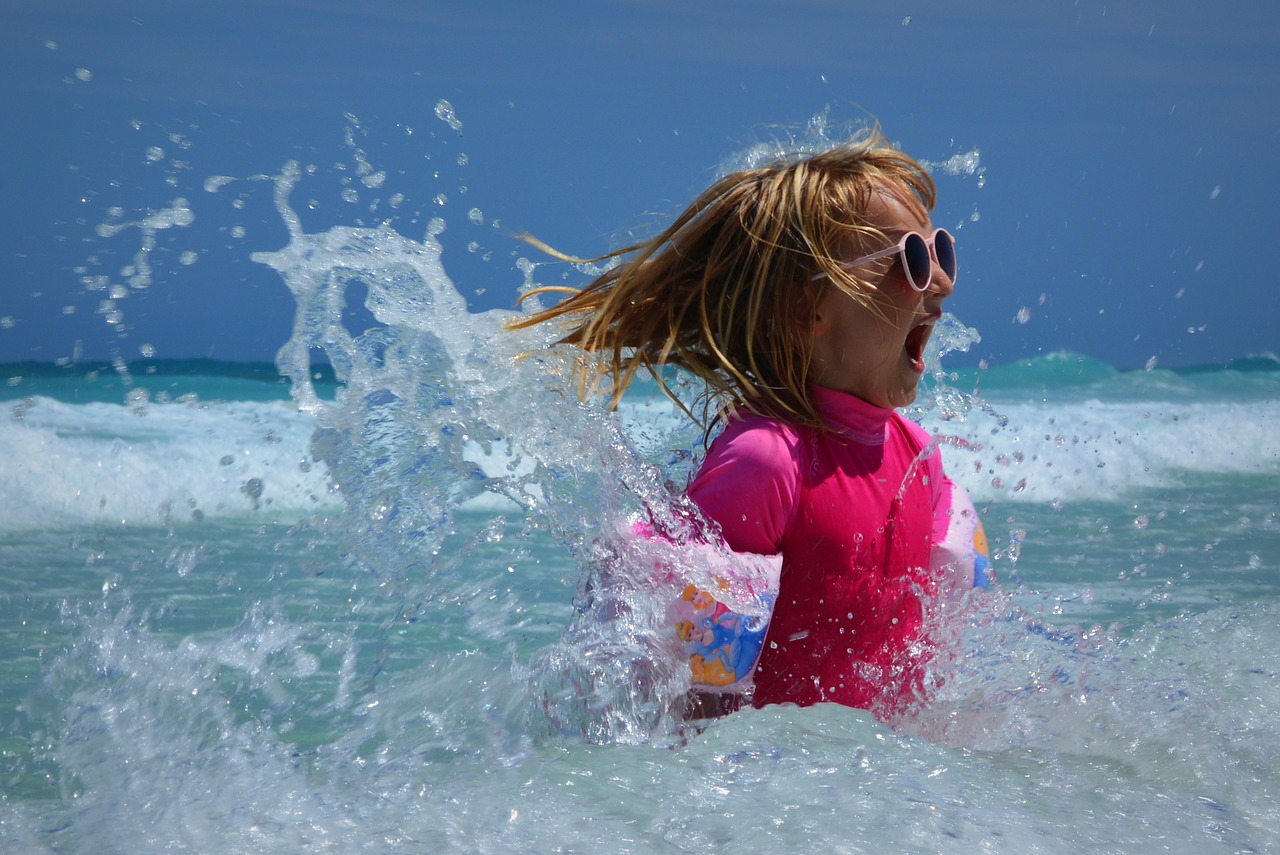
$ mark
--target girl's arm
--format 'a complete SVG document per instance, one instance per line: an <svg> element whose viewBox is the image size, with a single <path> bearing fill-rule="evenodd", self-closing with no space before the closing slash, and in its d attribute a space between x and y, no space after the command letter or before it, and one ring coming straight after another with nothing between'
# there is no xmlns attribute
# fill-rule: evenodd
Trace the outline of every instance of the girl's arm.
<svg viewBox="0 0 1280 855"><path fill-rule="evenodd" d="M931 472L931 481L939 486L935 493L931 563L935 573L939 575L941 590L959 594L973 587L987 587L994 579L984 530L979 516L966 490L951 480L942 468L940 454L935 451L936 471Z"/></svg>
<svg viewBox="0 0 1280 855"><path fill-rule="evenodd" d="M686 492L707 517L719 525L725 544L734 551L768 555L777 554L784 534L791 520L798 491L798 467L795 462L796 439L774 421L748 417L732 424L713 443L702 466Z"/></svg>

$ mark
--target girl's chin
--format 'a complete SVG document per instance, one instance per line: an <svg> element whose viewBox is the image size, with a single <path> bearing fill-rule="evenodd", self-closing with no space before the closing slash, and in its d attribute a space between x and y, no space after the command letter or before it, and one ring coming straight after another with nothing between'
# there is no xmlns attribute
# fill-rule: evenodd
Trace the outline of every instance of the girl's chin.
<svg viewBox="0 0 1280 855"><path fill-rule="evenodd" d="M918 393L919 374L914 374L905 378L898 388L889 393L887 404L890 408L897 409L909 406L915 401Z"/></svg>

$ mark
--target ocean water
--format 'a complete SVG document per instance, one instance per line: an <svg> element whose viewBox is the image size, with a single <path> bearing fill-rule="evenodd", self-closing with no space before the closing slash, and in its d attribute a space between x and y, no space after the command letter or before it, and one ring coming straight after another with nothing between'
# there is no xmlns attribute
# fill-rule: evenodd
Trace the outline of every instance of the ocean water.
<svg viewBox="0 0 1280 855"><path fill-rule="evenodd" d="M982 509L1000 583L935 618L943 647L934 666L932 700L893 722L839 707L753 709L695 726L677 714L687 680L658 624L672 585L713 572L707 557L629 539L630 525L643 518L680 540L692 517L680 494L702 440L670 402L642 384L616 414L578 399L555 356L537 352L548 333L503 333L501 312L470 314L444 271L435 237L413 242L384 227L304 233L290 209L291 171L276 185L289 245L254 258L276 270L298 305L298 320L274 367L185 362L5 366L0 406L0 850L7 852L692 852L737 845L763 852L1271 852L1280 847L1280 362L1268 355L1201 370L1120 370L1068 352L1016 364L952 372L945 357L981 333L950 317L938 333L916 416L940 438L949 470ZM353 329L347 307L359 303L370 326Z"/></svg>

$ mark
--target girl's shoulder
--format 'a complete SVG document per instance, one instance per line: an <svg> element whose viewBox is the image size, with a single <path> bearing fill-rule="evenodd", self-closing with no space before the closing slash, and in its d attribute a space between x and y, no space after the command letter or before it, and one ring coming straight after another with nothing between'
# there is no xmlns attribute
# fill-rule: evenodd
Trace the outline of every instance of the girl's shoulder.
<svg viewBox="0 0 1280 855"><path fill-rule="evenodd" d="M734 490L766 490L787 493L795 492L799 472L804 468L805 447L802 428L784 421L748 413L739 413L729 420L722 433L712 441L695 481L695 486L704 487L712 481L720 481L722 486L732 483Z"/></svg>
<svg viewBox="0 0 1280 855"><path fill-rule="evenodd" d="M803 429L789 422L752 413L742 412L731 418L721 434L712 441L712 448L719 446L723 449L732 447L741 453L759 453L773 460L782 451L788 456L800 445Z"/></svg>
<svg viewBox="0 0 1280 855"><path fill-rule="evenodd" d="M718 525L726 543L732 550L762 554L776 554L784 533L790 525L801 489L800 474L804 469L801 433L795 426L778 420L750 414L737 414L714 441L688 489L688 495L707 517Z"/></svg>

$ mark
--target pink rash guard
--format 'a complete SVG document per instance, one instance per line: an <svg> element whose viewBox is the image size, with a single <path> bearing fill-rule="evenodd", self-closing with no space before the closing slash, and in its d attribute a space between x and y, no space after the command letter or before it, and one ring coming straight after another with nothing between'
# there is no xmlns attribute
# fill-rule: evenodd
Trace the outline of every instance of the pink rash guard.
<svg viewBox="0 0 1280 855"><path fill-rule="evenodd" d="M833 702L874 711L882 717L899 712L923 693L923 675L931 650L922 628L924 604L937 594L938 581L931 568L931 548L946 538L953 487L936 448L921 456L932 440L923 429L896 413L841 392L815 386L813 393L817 410L835 431L821 432L750 414L735 418L713 444L687 493L707 517L718 523L727 546L736 551L783 556L780 588L754 680L753 704Z"/></svg>

